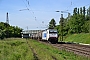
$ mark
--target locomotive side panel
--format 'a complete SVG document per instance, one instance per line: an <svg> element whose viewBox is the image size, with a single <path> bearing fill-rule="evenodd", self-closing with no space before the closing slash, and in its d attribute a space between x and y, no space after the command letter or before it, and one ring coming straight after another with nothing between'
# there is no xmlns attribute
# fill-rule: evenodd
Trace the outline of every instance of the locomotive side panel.
<svg viewBox="0 0 90 60"><path fill-rule="evenodd" d="M42 34L42 40L47 40L47 31L43 31Z"/></svg>

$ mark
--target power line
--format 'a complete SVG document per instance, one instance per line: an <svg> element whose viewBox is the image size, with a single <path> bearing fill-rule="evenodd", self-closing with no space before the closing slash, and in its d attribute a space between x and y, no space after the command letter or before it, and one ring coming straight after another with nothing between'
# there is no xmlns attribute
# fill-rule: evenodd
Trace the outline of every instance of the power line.
<svg viewBox="0 0 90 60"><path fill-rule="evenodd" d="M23 1L25 0L22 0L26 7L27 8L28 8L25 2Z"/></svg>
<svg viewBox="0 0 90 60"><path fill-rule="evenodd" d="M33 17L35 18L35 22L37 19L35 15L34 12L31 7L30 4L31 3L27 0L26 0L27 4L28 5L30 9L29 10L33 15Z"/></svg>
<svg viewBox="0 0 90 60"><path fill-rule="evenodd" d="M26 9L19 10L19 11L28 10L31 14L32 12L32 15L35 19L36 21L35 15L34 17L34 13L31 8L29 9L27 5L28 3L29 7L30 7L29 1L27 0L25 0L27 3L27 4L24 2L24 0L22 0L26 7Z"/></svg>
<svg viewBox="0 0 90 60"><path fill-rule="evenodd" d="M30 2L28 0L26 1L28 5L30 8L30 9L34 15L34 11L32 9L30 5ZM39 23L40 27L41 26L43 25L38 22L38 21L36 16L35 15L35 20L38 24ZM41 11L40 10L40 12L41 12ZM43 22L43 24L44 24L44 23Z"/></svg>
<svg viewBox="0 0 90 60"><path fill-rule="evenodd" d="M41 26L41 24L37 21L37 17L35 16L34 12L31 7L30 4L31 3L27 0L25 0L26 2L25 4L24 0L22 0L24 3L26 7L26 9L18 10L21 11L28 10L31 14L32 12L32 15L37 23ZM26 5L26 3L27 3L27 4ZM28 6L27 7L27 5L28 5ZM29 8L30 8L30 9L29 10Z"/></svg>

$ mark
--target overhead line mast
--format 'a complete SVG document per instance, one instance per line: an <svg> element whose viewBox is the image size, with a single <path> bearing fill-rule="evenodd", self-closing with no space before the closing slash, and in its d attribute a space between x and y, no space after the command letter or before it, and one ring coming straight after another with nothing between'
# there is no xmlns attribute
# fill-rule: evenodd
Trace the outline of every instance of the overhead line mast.
<svg viewBox="0 0 90 60"><path fill-rule="evenodd" d="M9 24L9 20L8 13L7 11L6 19L6 23Z"/></svg>
<svg viewBox="0 0 90 60"><path fill-rule="evenodd" d="M6 18L6 24L7 22L6 26L7 30L6 31L6 35L7 37L5 38L9 38L9 22L8 13L7 11Z"/></svg>

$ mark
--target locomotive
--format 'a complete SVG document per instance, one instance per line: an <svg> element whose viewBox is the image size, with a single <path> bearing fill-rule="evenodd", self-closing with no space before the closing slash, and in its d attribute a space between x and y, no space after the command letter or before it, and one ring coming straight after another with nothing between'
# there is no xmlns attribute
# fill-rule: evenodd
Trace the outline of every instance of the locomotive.
<svg viewBox="0 0 90 60"><path fill-rule="evenodd" d="M57 43L58 41L58 33L56 29L47 29L45 30L44 30L36 34L35 38L39 39L37 40L48 41L52 43Z"/></svg>

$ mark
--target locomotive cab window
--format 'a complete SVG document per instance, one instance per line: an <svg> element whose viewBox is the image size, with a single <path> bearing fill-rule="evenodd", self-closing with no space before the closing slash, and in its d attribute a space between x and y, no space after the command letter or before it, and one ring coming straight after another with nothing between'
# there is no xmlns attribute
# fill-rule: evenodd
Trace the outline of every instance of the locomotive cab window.
<svg viewBox="0 0 90 60"><path fill-rule="evenodd" d="M57 33L57 31L49 31L49 33Z"/></svg>

